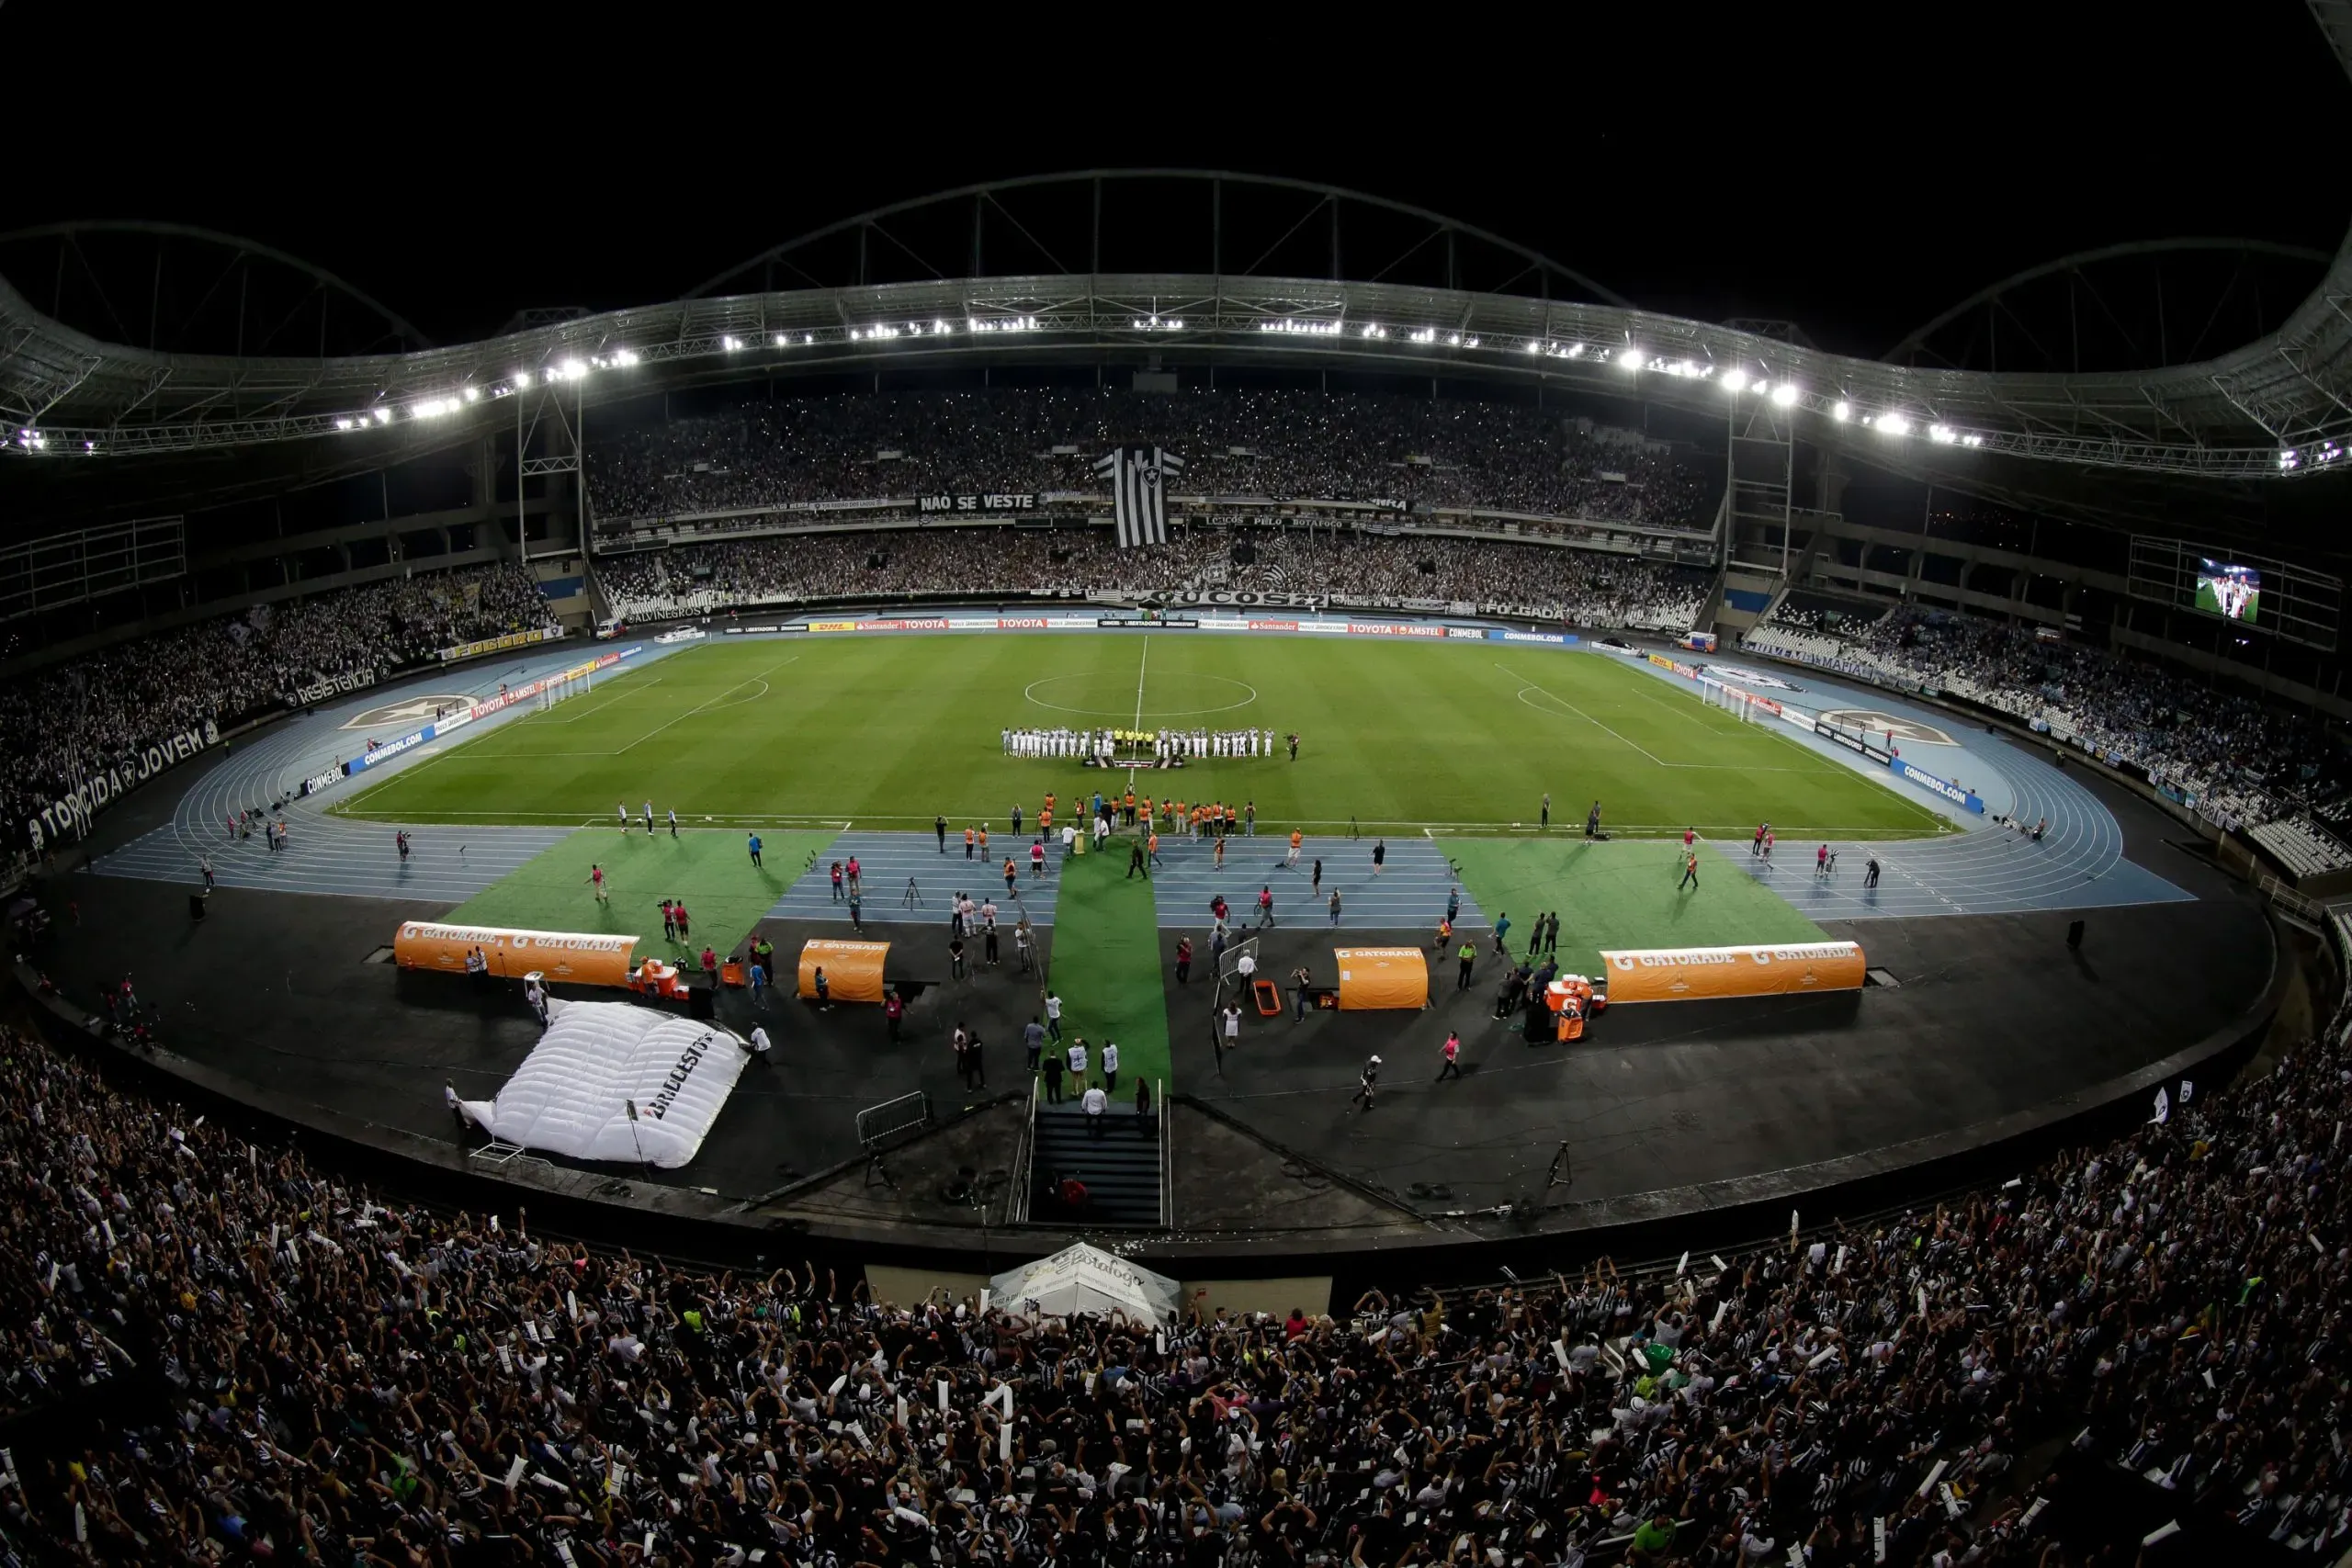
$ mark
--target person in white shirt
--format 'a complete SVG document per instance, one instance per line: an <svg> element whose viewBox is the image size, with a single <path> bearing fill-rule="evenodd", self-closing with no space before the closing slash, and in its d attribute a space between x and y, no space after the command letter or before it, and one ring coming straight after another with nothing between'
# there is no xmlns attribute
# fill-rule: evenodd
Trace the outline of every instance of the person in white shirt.
<svg viewBox="0 0 2352 1568"><path fill-rule="evenodd" d="M1085 1084L1088 1068L1089 1049L1083 1037L1076 1037L1066 1052L1067 1067L1072 1088Z"/></svg>
<svg viewBox="0 0 2352 1568"><path fill-rule="evenodd" d="M1063 1004L1057 993L1049 993L1045 999L1045 1020L1050 1036L1057 1042L1061 1037L1060 1022Z"/></svg>
<svg viewBox="0 0 2352 1568"><path fill-rule="evenodd" d="M1062 843L1066 858L1073 854L1077 840L1077 830L1074 824L1065 823L1061 832Z"/></svg>
<svg viewBox="0 0 2352 1568"><path fill-rule="evenodd" d="M1250 987L1257 967L1254 953L1244 952L1237 962L1237 972L1242 990L1246 994Z"/></svg>
<svg viewBox="0 0 2352 1568"><path fill-rule="evenodd" d="M1105 1118L1109 1097L1100 1085L1088 1088L1081 1101L1091 1137L1101 1138L1106 1124Z"/></svg>
<svg viewBox="0 0 2352 1568"><path fill-rule="evenodd" d="M1117 1087L1117 1076L1119 1066L1119 1050L1115 1042L1107 1041L1101 1053L1101 1066L1104 1089L1115 1093Z"/></svg>
<svg viewBox="0 0 2352 1568"><path fill-rule="evenodd" d="M763 1025L754 1027L750 1035L750 1044L754 1064L764 1065L768 1062L772 1043L768 1033Z"/></svg>

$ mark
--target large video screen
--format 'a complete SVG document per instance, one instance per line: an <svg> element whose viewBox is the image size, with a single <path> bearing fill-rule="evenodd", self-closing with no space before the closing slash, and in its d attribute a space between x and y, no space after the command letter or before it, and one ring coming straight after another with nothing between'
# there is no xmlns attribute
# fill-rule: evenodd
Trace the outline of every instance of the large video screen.
<svg viewBox="0 0 2352 1568"><path fill-rule="evenodd" d="M2200 558L2196 580L2195 603L2197 609L2231 620L2258 625L2261 573L2249 566Z"/></svg>

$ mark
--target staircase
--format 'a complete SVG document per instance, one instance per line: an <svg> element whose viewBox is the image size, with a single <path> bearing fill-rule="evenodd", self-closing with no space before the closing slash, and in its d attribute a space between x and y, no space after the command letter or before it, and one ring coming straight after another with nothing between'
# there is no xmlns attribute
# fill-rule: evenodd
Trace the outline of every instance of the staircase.
<svg viewBox="0 0 2352 1568"><path fill-rule="evenodd" d="M1138 1118L1130 1100L1114 1097L1099 1137L1091 1134L1088 1118L1077 1103L1038 1104L1035 1111L1030 1218L1038 1223L1157 1227L1162 1223L1163 1116L1159 1111ZM1075 1173L1088 1190L1086 1212L1073 1216L1064 1210L1057 1192L1061 1178Z"/></svg>

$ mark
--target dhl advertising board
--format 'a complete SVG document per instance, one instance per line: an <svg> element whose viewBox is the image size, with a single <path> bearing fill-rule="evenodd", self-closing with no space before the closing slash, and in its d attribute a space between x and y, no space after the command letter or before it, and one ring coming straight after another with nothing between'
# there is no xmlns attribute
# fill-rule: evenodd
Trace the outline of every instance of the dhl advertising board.
<svg viewBox="0 0 2352 1568"><path fill-rule="evenodd" d="M1792 995L1862 988L1865 982L1865 957L1860 945L1848 941L1804 944L1601 951L1611 1004Z"/></svg>
<svg viewBox="0 0 2352 1568"><path fill-rule="evenodd" d="M538 970L551 982L626 987L630 985L638 936L558 932L413 921L402 923L396 933L393 959L400 968L465 974L469 953L480 947L494 977L519 977Z"/></svg>

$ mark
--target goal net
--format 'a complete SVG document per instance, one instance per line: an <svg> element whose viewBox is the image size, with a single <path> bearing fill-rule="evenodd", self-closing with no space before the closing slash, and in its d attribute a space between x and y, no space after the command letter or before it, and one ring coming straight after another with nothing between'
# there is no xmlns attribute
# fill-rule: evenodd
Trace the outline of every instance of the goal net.
<svg viewBox="0 0 2352 1568"><path fill-rule="evenodd" d="M1743 722L1758 722L1767 716L1741 694L1717 684L1702 682L1700 687L1703 701L1709 705L1725 710Z"/></svg>
<svg viewBox="0 0 2352 1568"><path fill-rule="evenodd" d="M592 690L594 677L593 671L586 671L554 682L539 693L537 705L539 711L544 712L572 696L583 694Z"/></svg>

